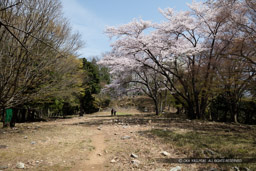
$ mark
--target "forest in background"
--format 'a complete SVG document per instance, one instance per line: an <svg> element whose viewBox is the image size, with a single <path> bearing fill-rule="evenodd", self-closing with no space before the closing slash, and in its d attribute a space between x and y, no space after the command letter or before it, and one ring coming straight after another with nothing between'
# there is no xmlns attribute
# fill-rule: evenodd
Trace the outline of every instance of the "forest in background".
<svg viewBox="0 0 256 171"><path fill-rule="evenodd" d="M14 126L16 121L21 122L76 114L82 116L83 114L96 112L109 106L113 100L127 96L132 99L138 96L148 96L152 101L156 115L170 112L170 106L176 108L178 114L185 114L190 119L200 119L227 122L236 122L248 124L255 124L256 120L255 62L256 46L256 4L252 1L246 0L240 1L236 0L195 2L189 6L190 10L186 11L176 12L170 8L160 11L167 21L160 23L135 19L127 24L116 27L110 27L106 29L106 34L116 39L112 44L112 51L104 54L101 60L94 58L90 61L85 58L79 58L78 50L83 46L79 33L74 33L67 20L62 16L60 0L26 0L20 1L6 0L0 3L0 106L1 118L4 126ZM12 120L7 122L7 109L12 109ZM149 111L144 108L143 111Z"/></svg>
<svg viewBox="0 0 256 171"><path fill-rule="evenodd" d="M66 116L66 115L77 114L81 115L98 111L99 108L109 104L109 100L97 95L105 84L109 82L109 76L106 68L97 66L95 58L88 62L85 58L79 58L78 50L83 46L79 33L74 33L68 21L63 17L60 0L31 0L17 1L7 0L0 3L0 100L0 106L1 118L4 126L10 125L14 126L16 121L22 122L29 121L34 121L38 119L45 119L49 117ZM8 111L11 111L13 117L8 122Z"/></svg>

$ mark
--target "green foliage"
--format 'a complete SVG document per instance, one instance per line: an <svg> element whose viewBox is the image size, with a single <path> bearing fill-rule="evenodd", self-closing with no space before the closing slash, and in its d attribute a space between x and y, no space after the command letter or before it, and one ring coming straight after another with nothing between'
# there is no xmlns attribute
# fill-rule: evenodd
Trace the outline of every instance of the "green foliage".
<svg viewBox="0 0 256 171"><path fill-rule="evenodd" d="M55 98L54 103L53 102L50 106L51 111L55 114L59 114L63 111L62 110L64 104L64 100L60 99L56 99Z"/></svg>
<svg viewBox="0 0 256 171"><path fill-rule="evenodd" d="M111 101L109 97L105 96L101 97L103 96L100 94L98 95L93 96L95 97L95 103L94 101L95 105L97 105L100 109L104 108L103 109L108 107L109 106Z"/></svg>
<svg viewBox="0 0 256 171"><path fill-rule="evenodd" d="M256 124L256 101L254 100L250 100L244 99L241 101L240 108L240 113L239 118L238 118L241 123L252 124Z"/></svg>
<svg viewBox="0 0 256 171"><path fill-rule="evenodd" d="M210 111L208 112L211 112L212 118L215 121L220 121L227 122L225 121L230 120L230 116L231 118L229 111L227 107L228 106L228 102L226 98L225 99L224 95L221 94L219 95L211 101L210 107Z"/></svg>
<svg viewBox="0 0 256 171"><path fill-rule="evenodd" d="M110 77L107 69L105 68L99 67L96 62L96 59L92 59L91 63L84 58L83 59L83 69L86 75L86 78L82 86L84 89L81 97L80 98L80 104L83 109L85 113L93 113L99 111L100 109L108 106L110 102L110 98L102 97L96 95L100 93L101 88L110 81Z"/></svg>
<svg viewBox="0 0 256 171"><path fill-rule="evenodd" d="M171 105L172 104L173 107L180 108L182 107L182 105L178 100L178 96L176 99L172 94L168 94L168 101ZM180 102L181 101L183 100L179 98Z"/></svg>
<svg viewBox="0 0 256 171"><path fill-rule="evenodd" d="M93 63L88 61L84 58L83 59L83 69L85 72L87 76L86 85L87 83L86 91L92 94L96 94L100 92L100 79L98 66L94 64Z"/></svg>
<svg viewBox="0 0 256 171"><path fill-rule="evenodd" d="M101 67L99 68L99 72L100 76L99 74L101 82L103 82L105 84L110 84L110 78L109 69L105 67Z"/></svg>
<svg viewBox="0 0 256 171"><path fill-rule="evenodd" d="M98 111L99 109L98 105L96 105L95 101L95 97L93 95L90 91L89 89L85 89L85 94L82 98L81 102L80 106L81 105L85 113L93 113Z"/></svg>
<svg viewBox="0 0 256 171"><path fill-rule="evenodd" d="M209 108L208 112L210 112L213 120L215 121L219 121L224 122L232 121L232 118L230 110L228 106L230 106L230 100L224 95L226 94L219 94L217 97L212 100ZM238 102L238 120L240 123L251 124L256 124L256 101L245 98Z"/></svg>

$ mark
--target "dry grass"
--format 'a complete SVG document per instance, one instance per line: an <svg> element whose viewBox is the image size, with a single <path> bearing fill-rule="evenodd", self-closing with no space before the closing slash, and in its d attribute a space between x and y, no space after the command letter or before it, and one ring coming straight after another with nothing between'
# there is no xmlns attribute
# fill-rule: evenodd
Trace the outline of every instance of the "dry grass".
<svg viewBox="0 0 256 171"><path fill-rule="evenodd" d="M161 118L151 115L145 115L133 110L119 109L120 114L115 117L110 117L110 111L101 112L93 115L87 115L81 118L63 119L49 122L18 124L16 130L10 129L6 130L0 129L0 145L6 145L9 147L0 149L0 166L4 166L8 165L8 170L15 170L15 166L18 161L25 163L27 170L69 170L83 168L87 162L86 168L91 168L90 163L94 167L103 170L154 170L158 169L167 170L178 165L183 167L183 171L208 170L212 168L217 168L225 170L230 170L232 166L247 167L256 170L254 163L233 165L231 164L220 165L214 164L187 164L173 163L169 162L169 158L206 157L227 157L256 158L256 136L255 132L256 128L251 126L186 120ZM130 154L132 153L138 154L141 164L137 167L132 164ZM164 150L170 153L170 157L164 157L159 153ZM130 135L130 139L123 140L122 136ZM118 159L116 163L109 163L114 158ZM215 154L210 154L206 149L212 150ZM96 156L98 152L102 153L102 157ZM99 148L99 137L104 137L100 139L101 144ZM100 167L97 163L100 157ZM27 139L23 138L27 135ZM31 144L34 140L35 144Z"/></svg>
<svg viewBox="0 0 256 171"><path fill-rule="evenodd" d="M180 131L169 129L153 129L145 132L149 138L151 136L159 137L161 141L170 145L171 147L176 149L181 154L185 154L187 158L226 158L241 159L245 160L249 158L255 161L256 157L256 152L255 129L251 130L246 130L238 132L234 130L229 132L221 131L196 131L192 130ZM237 166L241 168L249 168L252 170L256 170L256 163L243 163L239 164L235 163L228 163L226 164L219 164L218 167L224 169L229 169L234 166Z"/></svg>
<svg viewBox="0 0 256 171"><path fill-rule="evenodd" d="M42 123L30 124L18 124L16 130L0 130L0 144L9 146L8 148L0 150L0 166L8 166L8 170L14 170L17 162L21 162L25 163L26 169L31 170L68 170L78 161L83 160L86 155L93 151L94 147L90 145L91 141L90 139L91 133L85 128L74 126L66 126L52 122L51 125L46 124ZM27 137L25 140L25 135Z"/></svg>

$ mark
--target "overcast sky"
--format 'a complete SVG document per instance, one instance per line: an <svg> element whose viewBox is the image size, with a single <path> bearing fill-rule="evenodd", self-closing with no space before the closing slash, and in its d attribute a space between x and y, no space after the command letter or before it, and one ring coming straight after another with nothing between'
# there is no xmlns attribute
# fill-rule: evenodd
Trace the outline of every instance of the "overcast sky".
<svg viewBox="0 0 256 171"><path fill-rule="evenodd" d="M93 56L101 57L101 54L107 51L111 51L110 44L110 40L104 33L106 26L116 26L130 22L133 18L141 18L144 20L150 20L156 22L160 22L164 20L164 17L159 12L158 8L164 9L168 7L174 8L176 10L188 10L187 3L192 3L192 0L61 0L63 8L64 16L69 20L74 32L75 31L80 33L85 44L84 48L80 50L81 57L89 58Z"/></svg>

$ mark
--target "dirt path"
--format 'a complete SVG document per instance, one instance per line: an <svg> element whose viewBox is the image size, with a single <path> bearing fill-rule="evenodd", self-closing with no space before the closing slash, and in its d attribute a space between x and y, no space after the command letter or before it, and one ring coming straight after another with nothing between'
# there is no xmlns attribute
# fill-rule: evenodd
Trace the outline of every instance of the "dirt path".
<svg viewBox="0 0 256 171"><path fill-rule="evenodd" d="M169 132L170 133L184 136L187 132L192 131L196 128L200 130L225 129L235 128L240 131L240 126L235 127L231 125L220 124L217 126L210 123L201 123L179 120L170 120L162 118L154 118L154 116L128 115L120 115L116 117L111 117L109 112L103 112L90 115L86 115L83 117L76 117L46 122L28 123L17 124L16 129L0 129L0 170L8 171L17 170L17 163L22 161L26 170L33 170L71 171L125 171L129 170L156 171L166 171L176 167L181 167L183 171L198 171L200 166L204 170L209 170L216 167L216 165L185 164L168 162L168 158L186 158L187 156L182 149L180 149L157 136L153 136L152 131L156 131L160 130L161 136ZM162 156L162 150L171 154L168 156ZM131 154L135 154L138 158L131 157ZM127 113L133 113L129 111L124 111Z"/></svg>
<svg viewBox="0 0 256 171"><path fill-rule="evenodd" d="M104 168L105 156L103 155L105 147L106 146L104 142L104 135L101 133L103 132L97 132L91 139L91 144L94 148L94 149L90 155L88 160L84 161L83 161L79 164L73 168L71 169L74 171L87 171L93 170L98 171L102 171L106 170Z"/></svg>
<svg viewBox="0 0 256 171"><path fill-rule="evenodd" d="M109 112L102 112L91 115L86 115L83 117L76 117L68 119L62 119L48 122L32 123L27 123L17 124L16 129L0 130L0 145L7 145L6 149L0 149L0 168L8 168L3 171L10 170L20 170L16 168L18 162L24 163L26 170L38 170L75 171L111 171L134 170L154 170L163 168L167 168L166 163L157 162L157 158L163 158L160 153L163 150L171 151L166 145L143 136L141 136L141 132L152 129L152 125L147 123L132 123L134 119L130 118L130 115L126 116L111 117ZM130 156L133 153L138 155L139 164L133 164L134 158ZM172 156L176 157L177 155L173 153ZM126 119L129 123L124 123ZM168 165L169 169L173 165ZM126 139L122 137L130 137Z"/></svg>

